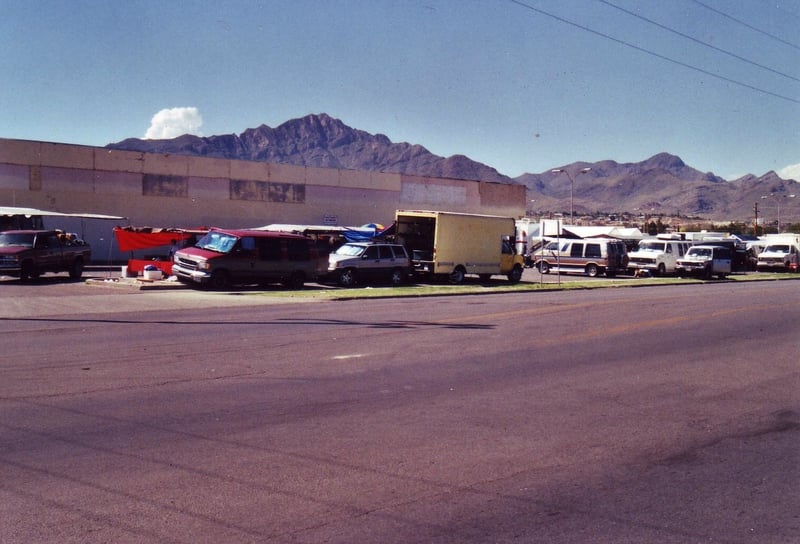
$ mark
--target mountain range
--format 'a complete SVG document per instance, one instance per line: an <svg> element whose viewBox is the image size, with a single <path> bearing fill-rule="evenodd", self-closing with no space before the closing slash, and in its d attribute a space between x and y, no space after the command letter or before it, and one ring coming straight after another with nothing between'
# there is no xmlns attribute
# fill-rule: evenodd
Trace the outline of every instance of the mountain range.
<svg viewBox="0 0 800 544"><path fill-rule="evenodd" d="M771 171L761 176L748 175L729 182L709 172L704 173L688 166L677 156L662 152L638 163L618 163L612 160L556 165L542 173L526 173L515 178L504 175L493 168L460 155L445 158L434 154L421 145L393 142L384 134L373 134L349 127L341 121L323 113L288 121L274 128L264 125L236 134L203 137L186 134L173 139L149 140L131 138L105 146L110 149L177 154L279 163L318 167L364 170L526 185L530 213L569 211L570 180L567 174L551 170L567 170L572 176L575 213L622 213L693 216L711 220L748 221L752 219L754 203L763 202L762 196L799 193L797 180L784 180Z"/></svg>

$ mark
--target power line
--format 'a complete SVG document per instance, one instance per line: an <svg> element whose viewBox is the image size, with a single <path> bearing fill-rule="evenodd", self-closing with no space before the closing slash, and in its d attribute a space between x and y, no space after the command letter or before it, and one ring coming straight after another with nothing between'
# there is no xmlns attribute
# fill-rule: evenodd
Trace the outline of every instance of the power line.
<svg viewBox="0 0 800 544"><path fill-rule="evenodd" d="M566 19L557 15L545 11L525 3L520 0L508 0L512 3L563 23L580 29L641 52L666 61L723 81L767 95L794 103L800 104L800 100L769 91L704 69L672 58L644 48L585 26Z"/></svg>
<svg viewBox="0 0 800 544"><path fill-rule="evenodd" d="M662 24L619 6L607 0L597 0L600 2L653 25L687 39L704 46L727 55L731 57L774 73L793 80L800 82L800 78L782 72L743 57L731 52L718 47L666 26Z"/></svg>
<svg viewBox="0 0 800 544"><path fill-rule="evenodd" d="M714 8L698 0L692 0L697 4L711 11L729 19L752 30L767 36L779 42L796 49L800 50L800 46L797 45L756 27L751 25L728 14Z"/></svg>

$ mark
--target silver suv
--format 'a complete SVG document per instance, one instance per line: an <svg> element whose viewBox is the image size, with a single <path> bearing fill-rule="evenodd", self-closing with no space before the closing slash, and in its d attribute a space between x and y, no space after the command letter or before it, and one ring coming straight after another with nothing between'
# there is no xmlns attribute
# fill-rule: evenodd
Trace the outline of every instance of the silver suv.
<svg viewBox="0 0 800 544"><path fill-rule="evenodd" d="M395 286L407 281L412 271L410 258L404 246L399 244L366 242L364 243L346 243L329 255L328 278L344 287L354 286L359 283L378 282L388 282Z"/></svg>

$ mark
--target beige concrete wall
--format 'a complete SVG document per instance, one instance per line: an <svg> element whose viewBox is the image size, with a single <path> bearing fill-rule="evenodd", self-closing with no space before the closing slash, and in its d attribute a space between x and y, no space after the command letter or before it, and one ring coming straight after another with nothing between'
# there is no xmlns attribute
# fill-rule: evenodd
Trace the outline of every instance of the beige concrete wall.
<svg viewBox="0 0 800 544"><path fill-rule="evenodd" d="M317 224L335 219L339 225L360 225L373 222L390 224L396 209L436 209L462 212L520 216L524 214L526 198L523 186L386 173L335 169L165 154L110 150L103 148L22 140L0 139L0 205L32 207L61 212L99 213L127 217L123 224L186 227L206 226L249 227L277 223ZM98 232L82 233L90 243L96 241L107 245L113 224L103 223Z"/></svg>

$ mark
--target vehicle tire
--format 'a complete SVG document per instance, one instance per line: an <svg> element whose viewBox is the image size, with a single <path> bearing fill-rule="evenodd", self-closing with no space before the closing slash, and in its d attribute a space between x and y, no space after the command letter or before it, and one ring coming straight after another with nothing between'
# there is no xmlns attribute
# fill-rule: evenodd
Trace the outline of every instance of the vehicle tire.
<svg viewBox="0 0 800 544"><path fill-rule="evenodd" d="M598 276L599 272L599 269L597 265L593 264L588 264L585 269L585 271L586 275L593 278Z"/></svg>
<svg viewBox="0 0 800 544"><path fill-rule="evenodd" d="M70 268L69 273L69 277L74 280L77 280L81 278L84 267L84 262L81 258L75 260Z"/></svg>
<svg viewBox="0 0 800 544"><path fill-rule="evenodd" d="M356 270L349 268L348 269L342 270L339 274L338 280L338 284L342 287L353 287L357 282Z"/></svg>
<svg viewBox="0 0 800 544"><path fill-rule="evenodd" d="M212 273L210 278L209 285L212 289L217 290L222 290L226 288L230 285L230 278L228 272L224 270L217 270Z"/></svg>
<svg viewBox="0 0 800 544"><path fill-rule="evenodd" d="M33 281L37 280L40 276L39 272L35 265L31 262L26 262L22 264L20 274L20 281L24 282Z"/></svg>
<svg viewBox="0 0 800 544"><path fill-rule="evenodd" d="M450 283L455 284L461 284L464 280L466 273L465 269L460 265L458 265L449 276Z"/></svg>
<svg viewBox="0 0 800 544"><path fill-rule="evenodd" d="M515 284L521 280L523 273L522 269L519 265L515 265L512 270L507 276L510 283Z"/></svg>
<svg viewBox="0 0 800 544"><path fill-rule="evenodd" d="M284 281L284 286L289 289L293 289L295 290L303 288L305 281L305 274L300 271L293 271Z"/></svg>
<svg viewBox="0 0 800 544"><path fill-rule="evenodd" d="M402 285L406 280L406 276L401 268L392 269L390 276L390 283L395 286Z"/></svg>
<svg viewBox="0 0 800 544"><path fill-rule="evenodd" d="M540 261L538 264L538 268L540 273L543 274L549 274L550 270L550 268L549 264L545 261Z"/></svg>

